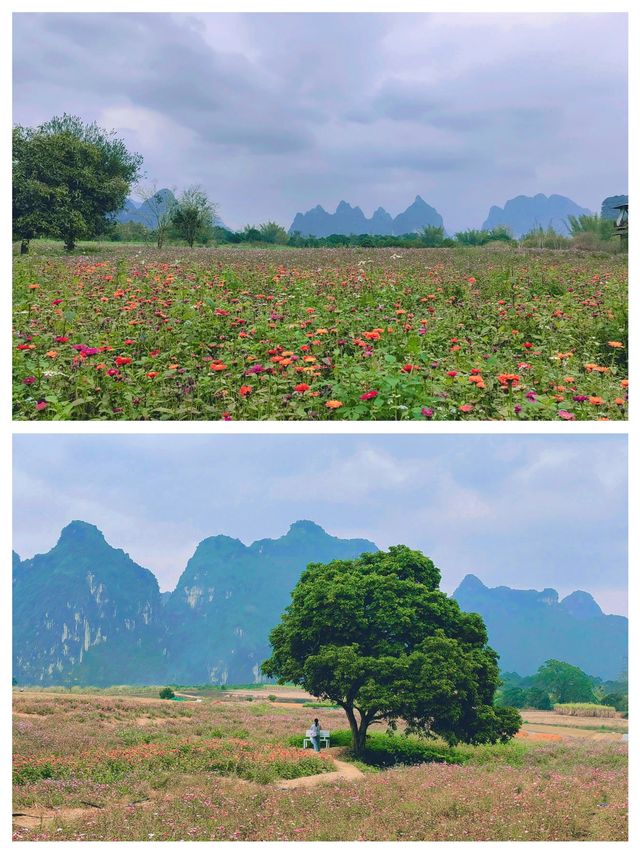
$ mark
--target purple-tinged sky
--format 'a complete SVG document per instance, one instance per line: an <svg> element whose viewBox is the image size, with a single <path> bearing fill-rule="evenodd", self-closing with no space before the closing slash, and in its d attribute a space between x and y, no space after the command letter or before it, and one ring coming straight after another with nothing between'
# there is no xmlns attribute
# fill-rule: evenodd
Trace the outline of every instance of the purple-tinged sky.
<svg viewBox="0 0 640 853"><path fill-rule="evenodd" d="M143 154L148 180L173 188L200 182L218 204L221 217L231 228L273 219L288 228L296 212L321 204L332 211L342 198L370 214L380 205L396 216L419 194L442 213L448 232L481 225L491 207L519 194L559 193L594 211L606 195L626 193L627 17L622 13L510 14L82 14L20 13L14 16L14 122L33 126L65 111L119 131L131 147Z"/></svg>

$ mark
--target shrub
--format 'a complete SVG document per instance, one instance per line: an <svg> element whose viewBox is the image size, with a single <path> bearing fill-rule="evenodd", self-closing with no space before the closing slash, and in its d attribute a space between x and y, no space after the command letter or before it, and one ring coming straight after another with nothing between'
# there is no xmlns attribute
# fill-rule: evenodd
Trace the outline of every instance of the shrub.
<svg viewBox="0 0 640 853"><path fill-rule="evenodd" d="M175 694L173 690L169 687L164 687L159 691L159 695L161 699L171 699L175 698Z"/></svg>
<svg viewBox="0 0 640 853"><path fill-rule="evenodd" d="M440 741L431 741L412 736L368 732L363 752L357 757L365 763L380 767L399 765L411 765L434 762L459 764L464 762L463 754L456 748L450 747ZM351 747L352 737L349 730L339 730L331 733L331 746ZM303 736L294 736L287 742L293 746L303 746Z"/></svg>
<svg viewBox="0 0 640 853"><path fill-rule="evenodd" d="M602 704L613 707L620 712L628 712L628 695L620 693L608 693L602 699Z"/></svg>

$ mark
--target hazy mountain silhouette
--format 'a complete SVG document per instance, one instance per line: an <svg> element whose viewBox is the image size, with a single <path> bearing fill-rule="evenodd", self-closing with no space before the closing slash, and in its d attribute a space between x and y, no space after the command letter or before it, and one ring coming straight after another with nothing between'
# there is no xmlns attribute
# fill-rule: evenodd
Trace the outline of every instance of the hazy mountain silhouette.
<svg viewBox="0 0 640 853"><path fill-rule="evenodd" d="M304 213L297 213L289 230L290 235L297 231L303 236L327 237L333 234L350 235L372 234L381 235L398 235L412 233L430 225L443 227L443 220L439 213L418 195L407 209L394 218L382 207L378 208L369 220L359 207L353 207L345 201L341 201L332 215L319 205Z"/></svg>
<svg viewBox="0 0 640 853"><path fill-rule="evenodd" d="M491 645L500 653L500 666L503 671L513 671L525 676L534 673L543 662L551 658L559 659L580 667L589 674L606 679L616 679L626 667L628 619L618 615L605 615L589 592L577 591L560 600L556 590L549 588L541 591L512 589L504 586L489 589L475 575L467 575L453 594L463 610L480 614L486 624Z"/></svg>
<svg viewBox="0 0 640 853"><path fill-rule="evenodd" d="M496 206L492 206L482 228L487 230L500 226L507 226L511 231L514 237L518 238L532 230L540 227L544 229L551 228L559 234L565 235L569 234L567 220L569 215L588 215L592 212L578 205L569 198L559 195L547 196L540 193L532 197L521 195L507 201L503 208Z"/></svg>

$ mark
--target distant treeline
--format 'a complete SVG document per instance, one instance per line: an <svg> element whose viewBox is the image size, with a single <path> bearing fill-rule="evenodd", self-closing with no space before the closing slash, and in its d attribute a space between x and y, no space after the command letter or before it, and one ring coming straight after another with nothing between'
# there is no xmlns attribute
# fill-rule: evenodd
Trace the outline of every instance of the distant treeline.
<svg viewBox="0 0 640 853"><path fill-rule="evenodd" d="M448 237L442 227L428 226L418 232L398 236L365 234L359 235L334 234L326 237L304 236L297 232L289 234L273 221L254 226L248 225L239 232L214 225L199 231L194 244L198 246L223 245L276 245L297 248L335 248L346 247L379 248L459 248L501 244L530 248L561 249L577 248L610 251L618 251L620 246L614 222L597 216L570 217L569 225L572 236L562 236L551 229L536 228L516 240L506 225L490 229L468 229ZM155 243L157 235L155 231L138 222L114 223L106 238L116 242ZM164 241L169 244L184 243L181 234L169 227Z"/></svg>
<svg viewBox="0 0 640 853"><path fill-rule="evenodd" d="M549 710L556 704L571 703L596 703L611 707L625 715L628 711L628 681L625 673L616 681L604 681L598 677L590 676L578 667L556 660L548 660L531 676L522 677L516 673L501 673L502 685L496 696L496 703L510 707Z"/></svg>

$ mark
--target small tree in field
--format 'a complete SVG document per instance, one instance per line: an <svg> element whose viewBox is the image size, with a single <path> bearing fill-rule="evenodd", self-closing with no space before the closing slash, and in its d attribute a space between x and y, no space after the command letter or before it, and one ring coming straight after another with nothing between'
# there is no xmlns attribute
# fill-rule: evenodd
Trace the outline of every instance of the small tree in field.
<svg viewBox="0 0 640 853"><path fill-rule="evenodd" d="M215 205L210 203L205 192L199 186L194 186L185 190L172 208L171 215L171 220L177 232L188 244L192 248L196 239L200 233L212 226L215 218Z"/></svg>
<svg viewBox="0 0 640 853"><path fill-rule="evenodd" d="M79 118L64 114L36 128L15 127L13 133L13 235L21 241L21 252L26 253L30 239L43 235L63 238L66 250L73 250L78 239L93 237L105 232L111 225L111 214L121 208L133 182L137 179L142 161L141 155L131 153L113 131L106 131L94 124L86 124Z"/></svg>
<svg viewBox="0 0 640 853"><path fill-rule="evenodd" d="M151 185L138 185L136 188L138 196L144 200L145 226L154 232L158 249L162 248L172 222L172 215L176 202L174 193L167 188L158 190L156 183Z"/></svg>
<svg viewBox="0 0 640 853"><path fill-rule="evenodd" d="M293 591L292 600L270 637L272 656L262 664L262 672L282 683L294 682L321 699L328 699L344 708L351 729L353 750L357 755L364 750L367 728L375 721L385 720L393 729L402 718L408 731L429 737L442 736L450 745L460 741L475 743L505 741L514 735L522 721L516 709L493 707L493 697L499 682L496 653L487 645L486 629L479 615L462 612L456 602L438 589L441 574L429 558L402 545L381 553L365 554L354 560L308 565Z"/></svg>
<svg viewBox="0 0 640 853"><path fill-rule="evenodd" d="M175 696L175 694L171 687L164 687L159 691L159 695L161 699L173 699Z"/></svg>

